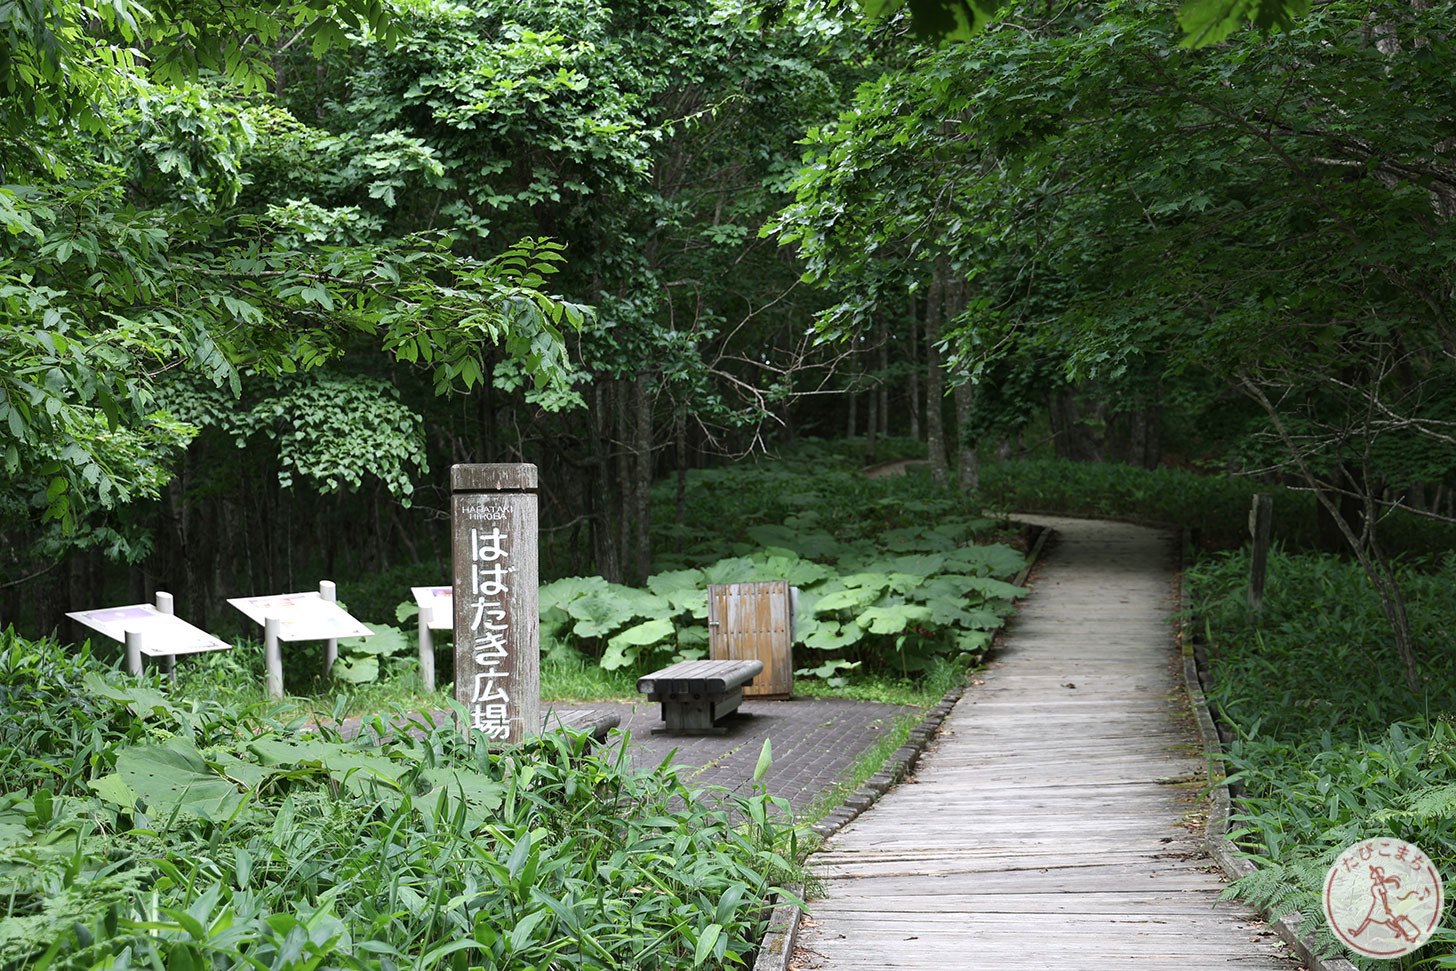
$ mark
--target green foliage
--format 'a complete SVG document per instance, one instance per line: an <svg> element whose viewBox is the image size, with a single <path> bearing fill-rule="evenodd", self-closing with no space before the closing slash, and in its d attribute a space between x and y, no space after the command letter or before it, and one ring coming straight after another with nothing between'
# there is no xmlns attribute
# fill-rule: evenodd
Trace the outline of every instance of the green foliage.
<svg viewBox="0 0 1456 971"><path fill-rule="evenodd" d="M196 427L216 427L242 449L255 434L272 442L280 486L293 487L296 476L310 482L321 492L337 492L344 488L360 489L367 474L378 478L395 498L408 505L416 477L428 474L423 419L400 402L396 388L382 381L368 377L311 375L307 381L296 378L249 382L247 397L240 399L208 384L175 384L163 390L162 399L168 413Z"/></svg>
<svg viewBox="0 0 1456 971"><path fill-rule="evenodd" d="M1185 0L1176 13L1184 34L1183 45L1195 48L1219 43L1241 29L1251 25L1266 33L1276 29L1287 29L1308 12L1308 0ZM928 42L969 40L993 21L1002 11L1017 6L1009 0L858 0L867 17L882 20L900 13L906 15L916 36Z"/></svg>
<svg viewBox="0 0 1456 971"><path fill-rule="evenodd" d="M982 464L982 491L988 504L1000 509L1134 520L1195 529L1202 544L1210 548L1232 548L1248 541L1248 515L1255 492L1274 495L1273 539L1291 549L1308 549L1318 546L1314 497L1307 493L1243 477L1166 467L1149 470L1113 463L1074 462L1048 459L1016 462L990 462ZM1385 548L1410 553L1434 553L1456 546L1456 529L1400 511L1383 519L1378 528Z"/></svg>
<svg viewBox="0 0 1456 971"><path fill-rule="evenodd" d="M1380 515L1395 505L1428 510L1430 492L1450 490L1456 454L1451 435L1453 367L1449 265L1456 242L1449 187L1452 171L1440 131L1452 121L1456 47L1444 27L1447 12L1390 2L1332 2L1296 19L1301 3L1193 0L1182 7L1183 38L1163 3L1077 4L1055 12L1022 3L965 45L915 51L857 91L852 109L809 133L793 199L769 230L798 248L810 279L834 288L838 302L820 315L820 330L831 337L859 333L938 280L965 292L946 331L951 371L1002 398L1009 383L1020 401L992 400L979 424L1005 431L1008 403L1030 412L1061 386L1094 382L1105 399L1133 407L1155 425L1163 392L1216 381L1210 412L1238 399L1249 407L1229 466L1370 502ZM1259 41L1212 44L1250 20L1271 33Z"/></svg>
<svg viewBox="0 0 1456 971"><path fill-rule="evenodd" d="M1259 618L1250 617L1246 600L1248 554L1240 551L1206 560L1189 572L1192 609L1211 630L1208 650L1215 686L1210 698L1231 722L1266 737L1292 742L1325 736L1346 743L1381 734L1392 721L1416 722L1441 712L1456 693L1456 675L1444 646L1456 624L1449 591L1456 576L1456 559L1448 557L1427 570L1408 564L1401 573L1417 643L1423 646L1424 696L1414 696L1395 679L1375 674L1398 663L1385 629L1379 599L1357 566L1332 555L1290 555L1276 549L1269 558L1264 607Z"/></svg>
<svg viewBox="0 0 1456 971"><path fill-rule="evenodd" d="M222 10L182 2L147 8L121 0L100 10L72 3L10 5L0 17L0 338L0 485L11 500L0 506L0 523L26 540L5 551L8 565L28 573L72 546L101 546L115 555L139 559L145 539L132 523L114 524L126 506L157 498L197 427L181 424L162 407L163 392L183 373L191 386L240 394L246 381L315 370L361 348L427 369L438 392L478 387L486 377L485 350L494 347L514 364L522 381L569 400L572 369L565 360L564 334L583 325L585 309L543 292L562 259L562 244L533 237L490 254L456 253L452 239L427 227L383 235L352 207L309 197L301 167L321 138L263 95L278 51L302 40L316 54L343 44L346 27L379 41L393 36L397 10L375 2L286 3ZM413 474L425 468L420 422L377 382L337 377L273 389L272 410L259 403L256 430L275 441L285 484L297 473L330 489L358 486L365 472L381 476L394 494L407 499ZM406 139L385 138L355 160L378 182L429 164L428 154ZM267 198L250 193L262 172L282 158L297 179L290 190Z"/></svg>
<svg viewBox="0 0 1456 971"><path fill-rule="evenodd" d="M981 654L1023 590L999 578L1015 575L1026 562L1022 554L1003 544L964 545L969 538L993 525L955 496L934 489L918 478L869 481L826 445L810 444L782 458L689 474L687 524L662 531L691 551L659 557L670 567L647 578L646 591L608 583L600 577L567 577L541 587L542 642L548 653L565 649L594 657L610 672L706 655L707 640L707 585L784 579L801 590L795 628L801 674L842 686L852 677L918 674L940 660Z"/></svg>
<svg viewBox="0 0 1456 971"><path fill-rule="evenodd" d="M374 632L372 636L343 639L338 642L339 656L331 671L332 677L350 684L363 684L379 680L382 669L387 666L394 673L417 666L415 637L397 628L384 625L376 625L371 628Z"/></svg>
<svg viewBox="0 0 1456 971"><path fill-rule="evenodd" d="M791 869L796 847L783 800L688 790L665 765L645 772L629 769L624 746L597 750L585 736L555 734L502 753L461 736L454 727L417 724L409 734L374 726L383 743L343 739L321 724L300 735L262 710L242 711L208 703L182 704L151 685L119 680L84 656L6 635L0 694L30 714L0 724L6 771L0 803L0 835L7 892L0 906L0 963L84 969L125 960L166 967L333 967L359 969L472 967L655 968L740 966L760 934L766 896Z"/></svg>
<svg viewBox="0 0 1456 971"><path fill-rule="evenodd" d="M1271 557L1262 615L1250 616L1245 597L1249 559L1243 551L1212 558L1187 573L1193 609L1204 632L1212 686L1208 698L1237 735L1228 748L1229 782L1239 787L1234 837L1252 851L1260 872L1234 884L1230 892L1280 912L1319 913L1325 870L1339 850L1361 838L1393 835L1419 844L1444 871L1456 864L1456 756L1456 732L1447 709L1456 692L1456 674L1444 650L1424 650L1425 697L1413 697L1396 678L1371 675L1399 663L1385 635L1379 601L1358 567L1331 556L1289 555L1276 550ZM1402 577L1419 642L1433 646L1447 642L1456 619L1448 591L1456 577L1456 561L1449 557L1422 570L1407 565ZM1406 969L1456 943L1444 930L1421 953L1394 965ZM1361 967L1389 966L1353 957ZM1324 945L1333 950L1336 942L1322 929Z"/></svg>

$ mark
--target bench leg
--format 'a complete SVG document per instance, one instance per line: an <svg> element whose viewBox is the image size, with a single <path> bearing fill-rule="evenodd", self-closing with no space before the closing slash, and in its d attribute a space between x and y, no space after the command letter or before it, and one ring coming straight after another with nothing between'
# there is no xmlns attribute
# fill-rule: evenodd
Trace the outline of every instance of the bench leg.
<svg viewBox="0 0 1456 971"><path fill-rule="evenodd" d="M738 709L742 700L742 688L736 688L722 696L697 696L661 700L664 726L653 732L671 734L722 734L728 729L719 723L727 716Z"/></svg>

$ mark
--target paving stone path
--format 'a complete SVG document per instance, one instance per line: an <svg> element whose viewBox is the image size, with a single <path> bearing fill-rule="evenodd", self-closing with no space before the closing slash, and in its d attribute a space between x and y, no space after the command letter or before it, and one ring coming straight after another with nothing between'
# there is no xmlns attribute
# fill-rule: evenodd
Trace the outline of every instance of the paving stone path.
<svg viewBox="0 0 1456 971"><path fill-rule="evenodd" d="M662 725L658 704L645 702L633 704L591 704L594 712L620 715L620 726L630 732L630 760L639 767L655 766L669 756L682 767L679 775L692 786L718 786L746 795L752 793L752 776L765 738L771 739L773 763L762 781L772 795L787 798L798 813L804 811L840 783L863 754L893 728L898 718L914 709L885 704L814 698L797 698L791 701L745 701L724 735L694 736L653 735L650 729Z"/></svg>
<svg viewBox="0 0 1456 971"><path fill-rule="evenodd" d="M1174 672L1170 617L1173 565L1172 537L1156 530L1114 523L1019 516L1055 527L1059 537L997 658L957 705L909 783L900 785L829 841L810 863L824 890L803 922L791 967L799 971L908 968L1015 971L1037 969L1201 971L1216 968L1282 971L1298 967L1251 911L1227 902L1214 906L1223 882L1199 843L1202 766Z"/></svg>

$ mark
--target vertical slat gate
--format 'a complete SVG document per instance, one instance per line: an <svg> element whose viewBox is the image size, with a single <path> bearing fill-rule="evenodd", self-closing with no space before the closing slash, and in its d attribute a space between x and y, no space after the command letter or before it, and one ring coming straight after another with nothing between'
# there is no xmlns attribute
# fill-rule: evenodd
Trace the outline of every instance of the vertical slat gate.
<svg viewBox="0 0 1456 971"><path fill-rule="evenodd" d="M792 650L793 628L792 595L787 581L710 585L708 589L710 658L717 660L760 660L763 665L763 672L742 689L744 698L788 699L792 692Z"/></svg>

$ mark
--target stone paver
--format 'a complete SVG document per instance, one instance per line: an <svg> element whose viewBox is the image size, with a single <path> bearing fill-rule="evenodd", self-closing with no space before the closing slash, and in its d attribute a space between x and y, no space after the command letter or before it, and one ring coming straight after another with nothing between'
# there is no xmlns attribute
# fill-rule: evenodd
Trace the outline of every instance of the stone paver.
<svg viewBox="0 0 1456 971"><path fill-rule="evenodd" d="M646 702L631 704L591 704L591 709L620 715L622 728L630 734L630 757L636 766L652 766L671 755L675 763L686 767L681 777L691 785L718 786L743 794L751 793L753 773L765 738L771 739L773 764L763 780L771 794L788 798L797 812L806 809L818 796L838 783L861 756L893 727L897 717L914 709L879 703L810 698L802 698L789 701L745 701L726 734L719 736L681 736L655 735L650 731L661 724L658 705ZM586 707L578 703L563 703L563 707Z"/></svg>
<svg viewBox="0 0 1456 971"><path fill-rule="evenodd" d="M762 780L771 795L784 797L801 813L844 778L861 756L892 729L899 716L915 712L913 708L869 702L808 698L785 701L745 701L723 735L677 736L651 732L662 724L658 703L542 702L543 717L549 725L556 711L571 724L596 715L616 715L620 730L628 733L631 764L648 769L670 757L683 768L679 776L692 787L720 787L745 796L752 793L752 777L765 738L771 739L773 764ZM362 719L353 716L340 727L347 737L360 732ZM429 713L436 723L445 723L452 717L445 710Z"/></svg>

